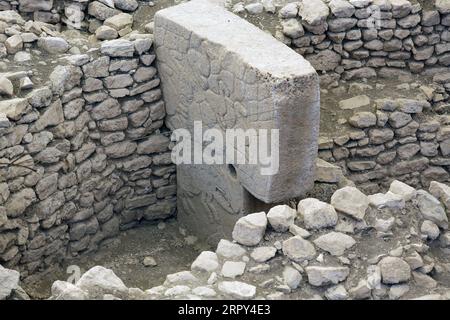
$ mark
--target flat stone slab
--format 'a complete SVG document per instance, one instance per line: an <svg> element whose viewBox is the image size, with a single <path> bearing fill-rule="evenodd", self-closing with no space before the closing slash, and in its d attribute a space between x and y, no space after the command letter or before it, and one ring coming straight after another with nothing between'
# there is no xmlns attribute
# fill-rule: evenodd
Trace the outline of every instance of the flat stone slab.
<svg viewBox="0 0 450 320"><path fill-rule="evenodd" d="M210 229L221 229L229 233L235 221L242 215L259 211L257 207L266 203L274 203L302 195L312 187L314 178L314 163L317 153L317 142L319 127L319 85L317 73L304 58L271 36L244 20L220 7L203 0L196 0L159 11L155 14L155 44L159 74L167 112L166 125L172 130L183 128L193 133L194 121L203 121L203 130L214 128L223 132L227 129L279 129L279 171L274 175L261 175L263 164L209 165L178 165L177 171L178 189L178 216L180 220L193 227L201 234L216 234Z"/></svg>

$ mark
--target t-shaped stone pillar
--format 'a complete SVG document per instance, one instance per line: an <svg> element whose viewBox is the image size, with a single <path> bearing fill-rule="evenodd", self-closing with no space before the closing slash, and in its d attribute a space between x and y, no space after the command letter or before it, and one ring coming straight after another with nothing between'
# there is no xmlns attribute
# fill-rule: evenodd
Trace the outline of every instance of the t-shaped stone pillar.
<svg viewBox="0 0 450 320"><path fill-rule="evenodd" d="M281 202L302 195L312 187L314 178L314 162L317 155L317 143L320 111L318 75L310 64L301 56L271 36L244 20L220 7L203 0L196 0L156 12L154 29L157 60L167 112L166 125L172 130L185 127L194 136L194 121L202 121L204 129L215 128L223 131L233 128L252 129L279 129L279 171L272 175L261 175L262 164L209 165L205 164L177 165L177 175L178 219L199 235L214 241L231 234L231 229L237 219L244 215L264 208L264 204Z"/></svg>

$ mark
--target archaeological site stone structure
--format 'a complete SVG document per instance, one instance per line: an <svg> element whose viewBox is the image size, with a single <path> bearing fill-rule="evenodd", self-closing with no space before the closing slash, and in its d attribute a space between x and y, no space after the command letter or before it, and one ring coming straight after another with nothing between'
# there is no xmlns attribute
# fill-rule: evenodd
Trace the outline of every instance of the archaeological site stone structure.
<svg viewBox="0 0 450 320"><path fill-rule="evenodd" d="M450 201L450 0L303 0L277 5L270 0L232 3L225 9L197 0L161 11L138 22L139 10L153 2L132 0L0 0L0 281L9 285L0 288L0 299L25 295L19 287L19 276L25 278L69 258L73 259L114 242L122 230L176 216L197 236L207 236L211 242L221 239L216 251L203 251L188 270L169 275L163 285L145 291L124 286L110 271L96 266L75 286L63 282L55 284L52 293L55 299L120 297L125 299L146 298L258 298L397 299L403 297L450 298L444 278L450 273L450 263L444 259L450 250L448 223ZM171 131L183 127L192 133L194 120L202 120L205 129L253 128L280 129L279 173L270 177L261 174L259 165L174 165L171 160ZM105 278L105 292L90 292L88 279ZM274 20L274 28L266 29L272 36L242 19L237 15L264 27L265 18ZM311 199L290 199L303 195L316 181ZM319 135L319 82L320 78L321 119ZM109 290L111 283L118 285L119 292Z"/></svg>
<svg viewBox="0 0 450 320"><path fill-rule="evenodd" d="M251 199L253 197L265 203L276 203L305 194L312 186L314 179L314 162L317 155L317 142L319 126L319 86L317 74L308 62L295 52L251 24L227 11L206 1L194 1L160 11L155 15L155 41L158 65L167 112L166 124L171 129L186 128L194 135L194 121L202 121L206 127L220 129L225 137L225 130L235 128L246 129L280 129L279 172L273 175L261 175L261 164L230 165L179 165L177 171L178 197L178 218L196 231L200 235L208 235L216 241L229 233L236 219L257 209L258 202Z"/></svg>

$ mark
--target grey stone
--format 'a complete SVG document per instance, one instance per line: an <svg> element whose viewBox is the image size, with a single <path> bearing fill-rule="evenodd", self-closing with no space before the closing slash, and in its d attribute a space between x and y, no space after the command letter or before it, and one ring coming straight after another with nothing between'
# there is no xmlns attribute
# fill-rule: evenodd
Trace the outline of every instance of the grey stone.
<svg viewBox="0 0 450 320"><path fill-rule="evenodd" d="M351 125L357 128L367 128L376 125L377 120L376 115L370 112L359 112L353 116L348 120Z"/></svg>
<svg viewBox="0 0 450 320"><path fill-rule="evenodd" d="M275 247L269 246L265 246L263 247L259 247L254 249L250 255L252 259L256 261L257 262L261 263L265 262L269 260L275 256L277 251Z"/></svg>
<svg viewBox="0 0 450 320"><path fill-rule="evenodd" d="M348 110L361 108L370 105L370 99L368 96L364 95L359 95L361 96L356 96L349 99L339 101L339 105L340 109L344 110Z"/></svg>
<svg viewBox="0 0 450 320"><path fill-rule="evenodd" d="M121 10L128 11L135 11L138 7L139 5L137 1L135 0L114 0L115 7Z"/></svg>
<svg viewBox="0 0 450 320"><path fill-rule="evenodd" d="M48 127L53 126L60 124L64 121L64 115L62 107L61 101L62 100L58 99L50 105L40 117L33 125L30 129L30 132L38 132L43 130Z"/></svg>
<svg viewBox="0 0 450 320"><path fill-rule="evenodd" d="M91 15L100 20L103 21L111 17L120 13L120 11L116 9L110 7L98 1L94 1L89 3L88 10L89 15Z"/></svg>
<svg viewBox="0 0 450 320"><path fill-rule="evenodd" d="M439 237L440 233L439 227L433 222L429 220L424 220L420 228L421 233L427 236L427 239L431 240L435 240Z"/></svg>
<svg viewBox="0 0 450 320"><path fill-rule="evenodd" d="M243 202L246 191L265 203L277 203L302 194L312 186L314 178L313 168L317 150L318 107L318 77L311 65L300 56L272 37L223 9L203 1L194 1L159 11L155 16L155 47L157 55L158 71L161 78L167 116L166 123L170 130L185 128L192 133L194 120L206 120L218 110L224 110L229 96L233 102L242 101L233 107L237 112L250 113L259 93L270 98L263 103L270 109L276 108L284 120L268 117L269 111L254 117L257 122L265 121L265 128L288 127L286 139L280 141L279 173L269 177L259 173L260 166L228 166L224 165L210 166L178 166L177 173L178 190L186 190L178 193L178 218L198 234L206 238L222 238L230 231L233 222L239 215L257 211L253 207L254 203ZM191 81L196 77L207 78L211 89L204 95L205 103L213 108L207 115L190 112L195 103L181 104L184 96L180 89L186 84L191 92L204 92L202 81ZM214 70L214 58L207 55L210 49L222 56L230 54L239 58L231 61L219 70ZM211 209L207 208L201 198L205 194L211 194L225 205L220 205L210 202ZM194 48L187 39L189 34L208 45ZM303 6L302 13L306 19L315 22L317 15L316 8L306 15L307 9ZM297 145L295 155L284 144L291 138ZM292 117L291 106L298 105L298 101L303 101L301 111ZM227 79L233 79L234 85L229 81L220 81L213 73L217 71L224 74ZM250 50L241 46L243 42L259 43ZM210 221L207 228L198 225L197 220ZM293 157L299 160L303 165L291 167ZM244 93L241 89L244 82L249 83ZM223 90L217 91L219 82L223 83ZM176 84L173 80L173 72L178 74ZM213 218L210 214L211 210L218 213ZM273 54L268 54L267 47L271 47ZM325 22L325 15L317 19ZM323 6L328 13L328 7L321 2ZM185 30L180 33L170 30ZM182 116L187 111L188 119ZM179 62L180 55L186 57ZM275 60L284 62L272 64ZM207 181L214 181L214 187ZM259 78L264 74L270 77ZM223 17L219 22L217 16ZM280 81L286 83L282 87ZM194 190L197 195L190 194ZM191 208L197 208L193 213Z"/></svg>
<svg viewBox="0 0 450 320"><path fill-rule="evenodd" d="M7 213L8 217L17 217L21 216L30 205L35 202L36 196L34 190L30 188L25 188L18 192L10 195L8 200L6 201L5 206Z"/></svg>
<svg viewBox="0 0 450 320"><path fill-rule="evenodd" d="M131 26L133 22L133 16L129 14L125 13L122 13L118 14L108 18L104 21L104 25L112 28L118 31Z"/></svg>
<svg viewBox="0 0 450 320"><path fill-rule="evenodd" d="M319 200L312 198L308 198L300 201L298 205L298 210L299 214L303 217L303 221L307 229L319 229L323 228L332 227L336 225L338 218L337 214L333 206Z"/></svg>
<svg viewBox="0 0 450 320"><path fill-rule="evenodd" d="M356 242L352 237L342 233L338 232L331 232L326 234L322 235L313 241L315 245L321 249L326 251L335 256L339 256L343 255L346 250L354 246Z"/></svg>
<svg viewBox="0 0 450 320"><path fill-rule="evenodd" d="M442 14L450 14L450 4L449 0L436 0L435 5L438 11Z"/></svg>
<svg viewBox="0 0 450 320"><path fill-rule="evenodd" d="M12 83L8 78L1 76L0 79L0 95L13 96L14 92L14 88Z"/></svg>
<svg viewBox="0 0 450 320"><path fill-rule="evenodd" d="M448 218L444 209L441 203L433 196L427 192L423 190L419 190L417 193L417 199L418 207L424 219L430 220L435 223L440 227L444 229L448 229Z"/></svg>
<svg viewBox="0 0 450 320"><path fill-rule="evenodd" d="M286 205L279 205L270 209L267 214L267 218L269 223L274 230L278 232L284 232L288 230L290 225L292 225L296 216L296 210L291 208Z"/></svg>
<svg viewBox="0 0 450 320"><path fill-rule="evenodd" d="M256 293L256 287L242 282L236 281L223 281L218 284L218 288L222 293L230 296L237 299L250 299L255 297Z"/></svg>
<svg viewBox="0 0 450 320"><path fill-rule="evenodd" d="M51 289L52 297L56 300L83 300L87 299L87 293L76 286L68 282L57 280L52 285Z"/></svg>
<svg viewBox="0 0 450 320"><path fill-rule="evenodd" d="M329 300L344 300L348 299L349 296L347 291L343 285L336 285L338 286L334 286L327 289L325 293L325 297Z"/></svg>
<svg viewBox="0 0 450 320"><path fill-rule="evenodd" d="M388 192L384 194L380 193L368 196L369 201L371 206L372 206L378 209L388 208L402 210L405 206L405 202L404 198L400 195L396 194L392 192L388 191Z"/></svg>
<svg viewBox="0 0 450 320"><path fill-rule="evenodd" d="M287 257L296 262L301 262L313 259L316 255L316 251L312 243L306 240L299 236L294 236L284 241L282 246L283 252Z"/></svg>
<svg viewBox="0 0 450 320"><path fill-rule="evenodd" d="M396 284L407 281L411 278L411 269L407 262L400 258L394 257L384 257L379 263L380 271L381 269L382 282L386 284Z"/></svg>
<svg viewBox="0 0 450 320"><path fill-rule="evenodd" d="M192 271L207 272L211 272L217 270L219 266L218 258L216 254L216 253L209 251L203 251L196 259L192 264L191 267Z"/></svg>
<svg viewBox="0 0 450 320"><path fill-rule="evenodd" d="M315 266L309 266L305 269L307 274L309 283L314 286L322 286L332 284L337 284L340 282L344 281L347 277L349 273L349 267L337 267Z"/></svg>
<svg viewBox="0 0 450 320"><path fill-rule="evenodd" d="M128 288L124 284L121 279L116 276L113 271L100 266L95 266L82 275L80 279L77 281L76 286L84 291L86 291L91 299L102 296L104 294L111 294L119 296L125 296L128 292Z"/></svg>
<svg viewBox="0 0 450 320"><path fill-rule="evenodd" d="M292 18L290 19L284 20L281 22L283 30L283 34L293 39L299 38L300 37L304 35L304 31L303 27L299 21L300 20L294 19L296 18Z"/></svg>
<svg viewBox="0 0 450 320"><path fill-rule="evenodd" d="M311 63L314 68L319 71L329 71L333 70L337 67L338 67L341 62L342 59L340 55L333 51L328 49L326 50L321 50L319 53L311 55L306 56L307 60Z"/></svg>
<svg viewBox="0 0 450 320"><path fill-rule="evenodd" d="M298 3L296 2L292 2L294 3L289 3L283 6L278 12L279 16L282 18L286 19L290 18L294 18L297 16L298 12Z"/></svg>
<svg viewBox="0 0 450 320"><path fill-rule="evenodd" d="M244 274L246 266L246 263L241 261L237 262L233 261L225 261L225 262L222 267L221 272L222 276L226 277L227 278L235 278Z"/></svg>
<svg viewBox="0 0 450 320"><path fill-rule="evenodd" d="M7 298L12 294L13 290L15 290L19 288L20 273L14 270L7 269L0 266L0 300L3 300Z"/></svg>
<svg viewBox="0 0 450 320"><path fill-rule="evenodd" d="M115 39L117 40L112 40L103 42L101 46L101 50L102 54L112 57L132 57L134 53L135 49L134 50L134 45L131 41L122 39Z"/></svg>
<svg viewBox="0 0 450 320"><path fill-rule="evenodd" d="M288 266L284 268L283 273L283 278L284 282L289 288L293 290L297 289L300 284L302 277L298 270L295 269L289 266Z"/></svg>
<svg viewBox="0 0 450 320"><path fill-rule="evenodd" d="M389 192L400 195L401 196L406 200L404 201L408 201L410 200L416 196L417 192L414 188L400 181L396 180L394 180L391 184L389 190Z"/></svg>
<svg viewBox="0 0 450 320"><path fill-rule="evenodd" d="M333 15L339 18L347 18L352 16L355 12L355 7L347 1L341 0L330 0L329 5L330 9Z"/></svg>
<svg viewBox="0 0 450 320"><path fill-rule="evenodd" d="M250 214L241 218L236 222L232 235L234 240L241 244L248 246L253 246L258 244L262 239L264 235L266 229L267 223L267 218L265 212L256 213Z"/></svg>
<svg viewBox="0 0 450 320"><path fill-rule="evenodd" d="M331 198L331 205L337 210L349 215L354 218L358 220L363 220L367 209L369 205L369 198L356 188L354 187L345 187L336 191Z"/></svg>
<svg viewBox="0 0 450 320"><path fill-rule="evenodd" d="M243 247L238 244L230 242L230 241L223 239L221 239L218 244L217 246L216 253L217 255L227 259L238 259L245 255L246 251Z"/></svg>
<svg viewBox="0 0 450 320"><path fill-rule="evenodd" d="M38 41L38 47L42 49L51 54L59 54L67 52L69 49L69 45L65 39L58 37L40 37Z"/></svg>
<svg viewBox="0 0 450 320"><path fill-rule="evenodd" d="M100 40L112 40L118 38L119 35L118 34L117 30L111 27L107 26L100 26L95 32L96 38Z"/></svg>
<svg viewBox="0 0 450 320"><path fill-rule="evenodd" d="M310 0L312 1L299 2L298 7L298 15L305 21L310 25L315 26L325 22L329 14L329 9L327 5L321 0Z"/></svg>

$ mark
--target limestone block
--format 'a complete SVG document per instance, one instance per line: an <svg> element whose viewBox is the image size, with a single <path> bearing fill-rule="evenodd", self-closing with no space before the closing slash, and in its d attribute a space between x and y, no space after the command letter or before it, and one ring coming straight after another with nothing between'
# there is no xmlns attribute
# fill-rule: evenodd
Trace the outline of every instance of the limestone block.
<svg viewBox="0 0 450 320"><path fill-rule="evenodd" d="M193 135L194 121L202 121L205 128L214 128L222 131L233 128L248 129L279 129L279 172L272 175L261 175L261 164L211 165L179 165L177 170L178 190L178 217L201 234L217 240L228 235L236 220L244 214L264 210L264 203L274 203L302 195L312 186L314 178L314 163L317 153L317 141L319 125L319 91L318 76L310 64L295 52L254 26L222 8L205 1L200 0L186 3L159 11L155 16L155 44L158 67L167 115L166 124L170 129L185 128Z"/></svg>

